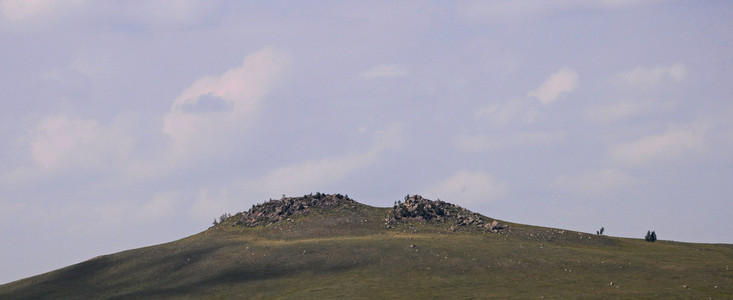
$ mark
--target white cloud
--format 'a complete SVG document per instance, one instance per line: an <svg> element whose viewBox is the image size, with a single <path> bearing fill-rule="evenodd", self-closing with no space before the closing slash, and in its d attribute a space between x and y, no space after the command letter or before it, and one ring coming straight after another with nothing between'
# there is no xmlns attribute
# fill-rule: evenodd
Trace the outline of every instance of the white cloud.
<svg viewBox="0 0 733 300"><path fill-rule="evenodd" d="M174 192L163 192L154 195L151 200L146 203L144 203L138 213L144 220L157 220L174 215L181 202L182 193Z"/></svg>
<svg viewBox="0 0 733 300"><path fill-rule="evenodd" d="M208 221L219 217L222 213L240 211L248 208L245 203L241 203L241 201L254 201L251 199L237 199L231 196L228 188L224 188L216 189L208 187L205 187L200 189L195 198L195 202L191 205L189 213L194 219L202 221ZM257 199L256 201L260 201L263 199Z"/></svg>
<svg viewBox="0 0 733 300"><path fill-rule="evenodd" d="M403 124L398 122L394 122L387 125L382 129L374 132L374 140L372 148L372 151L380 151L386 149L399 147L402 144L403 138L402 134L403 130Z"/></svg>
<svg viewBox="0 0 733 300"><path fill-rule="evenodd" d="M347 175L354 171L365 167L372 163L376 160L376 152L369 152L349 155L341 157L306 161L299 164L285 167L273 170L264 177L247 184L251 190L257 190L269 196L277 196L281 194L300 194L320 188L327 184L343 178Z"/></svg>
<svg viewBox="0 0 733 300"><path fill-rule="evenodd" d="M110 127L103 127L93 120L71 119L63 115L57 115L45 119L36 126L33 139L30 143L31 156L37 164L47 169L71 167L78 167L97 168L109 166L113 163L118 162L128 154L133 145L133 139L120 131Z"/></svg>
<svg viewBox="0 0 733 300"><path fill-rule="evenodd" d="M439 198L442 200L463 205L471 205L488 203L503 199L508 194L508 188L506 183L497 180L492 174L481 171L477 171L461 170L442 181L432 186L425 189L424 195L429 198Z"/></svg>
<svg viewBox="0 0 733 300"><path fill-rule="evenodd" d="M218 4L214 1L194 0L157 0L155 1L133 1L125 3L126 7L132 18L143 23L154 26L185 26L195 24L201 21L208 15L213 12Z"/></svg>
<svg viewBox="0 0 733 300"><path fill-rule="evenodd" d="M4 22L2 29L23 30L37 28L44 25L56 23L63 21L80 25L86 21L90 21L89 17L102 16L120 24L129 23L136 23L144 26L160 28L173 27L184 27L200 24L217 11L219 5L216 1L193 0L166 0L144 1L99 1L77 0L0 0L0 21Z"/></svg>
<svg viewBox="0 0 733 300"><path fill-rule="evenodd" d="M2 0L0 3L0 14L5 18L16 21L20 21L32 19L48 18L50 14L59 13L73 6L79 6L85 4L87 0Z"/></svg>
<svg viewBox="0 0 733 300"><path fill-rule="evenodd" d="M491 105L487 105L480 108L475 112L475 116L478 117L489 117L493 115L499 111L499 105L495 104L489 104Z"/></svg>
<svg viewBox="0 0 733 300"><path fill-rule="evenodd" d="M586 110L585 115L588 120L599 123L605 123L628 119L653 111L669 109L673 107L673 104L669 103L655 103L655 101L646 100L648 101L623 101L614 103L592 106Z"/></svg>
<svg viewBox="0 0 733 300"><path fill-rule="evenodd" d="M485 135L475 135L471 136L465 135L458 136L455 141L455 147L459 150L466 152L481 152L491 150L498 148L496 142L492 143L491 139Z"/></svg>
<svg viewBox="0 0 733 300"><path fill-rule="evenodd" d="M523 102L515 101L510 101L503 105L493 104L487 105L481 108L474 114L478 117L485 118L495 125L504 126L510 123L524 108Z"/></svg>
<svg viewBox="0 0 733 300"><path fill-rule="evenodd" d="M163 132L173 138L175 145L175 152L176 156L201 155L209 155L213 153L222 151L247 128L249 124L256 115L260 103L275 83L277 78L285 66L287 58L284 54L271 48L266 48L246 57L242 65L227 71L219 76L208 76L198 79L175 99L170 111L165 115ZM202 99L213 99L221 101L226 110L208 111L201 111L194 108L201 104Z"/></svg>
<svg viewBox="0 0 733 300"><path fill-rule="evenodd" d="M384 78L395 78L402 77L407 75L407 71L402 67L398 65L388 64L382 64L374 66L367 70L361 73L360 76L367 79Z"/></svg>
<svg viewBox="0 0 733 300"><path fill-rule="evenodd" d="M678 82L685 78L686 74L686 69L684 65L680 63L676 63L668 66L659 66L651 68L641 66L627 72L616 74L616 81L635 87L649 88L657 85L665 79L669 79L674 82Z"/></svg>
<svg viewBox="0 0 733 300"><path fill-rule="evenodd" d="M517 99L515 100L508 101L500 105L495 103L494 103L481 107L475 113L476 118L485 118L494 125L499 126L506 126L514 120L521 117L522 121L526 123L532 123L537 116L537 111L531 107L532 105L527 99Z"/></svg>
<svg viewBox="0 0 733 300"><path fill-rule="evenodd" d="M506 125L511 121L515 114L513 111L505 109L500 110L500 106L496 104L492 104L482 107L476 111L475 116L481 118L485 118L489 120L493 124L502 126Z"/></svg>
<svg viewBox="0 0 733 300"><path fill-rule="evenodd" d="M0 31L6 30L23 32L44 27L45 25L57 23L60 19L69 19L69 15L82 9L87 6L87 0L0 0Z"/></svg>
<svg viewBox="0 0 733 300"><path fill-rule="evenodd" d="M555 101L564 93L569 93L575 90L578 84L578 76L576 72L566 67L564 67L549 76L547 80L538 88L527 93L527 97L536 97L542 104L547 105Z"/></svg>
<svg viewBox="0 0 733 300"><path fill-rule="evenodd" d="M566 133L562 131L556 132L527 132L514 134L507 136L498 136L490 137L483 134L471 136L467 135L462 135L455 139L455 144L456 148L462 151L469 152L480 152L498 149L522 146L532 146L563 141L565 139Z"/></svg>
<svg viewBox="0 0 733 300"><path fill-rule="evenodd" d="M283 193L291 195L311 192L315 189L322 188L326 185L344 178L353 172L364 168L377 161L379 153L384 150L400 146L402 127L400 123L392 123L383 130L375 132L373 145L370 149L362 153L350 154L339 157L316 160L310 160L294 165L284 167L273 170L263 177L245 184L245 191L255 191L258 197L278 197Z"/></svg>
<svg viewBox="0 0 733 300"><path fill-rule="evenodd" d="M703 152L706 148L705 135L706 127L699 125L691 125L668 129L665 133L649 136L630 142L621 144L616 146L612 149L610 154L612 159L620 163L632 166L636 166L657 163L666 163L692 157Z"/></svg>
<svg viewBox="0 0 733 300"><path fill-rule="evenodd" d="M113 60L106 57L98 55L87 55L85 56L80 56L71 61L68 67L68 71L74 72L86 77L92 78L99 75L114 72L110 67L108 60Z"/></svg>
<svg viewBox="0 0 733 300"><path fill-rule="evenodd" d="M554 188L565 190L572 193L578 193L587 196L591 196L604 194L631 186L637 183L635 179L623 172L615 169L603 169L601 170L588 172L575 176L559 176L550 186Z"/></svg>
<svg viewBox="0 0 733 300"><path fill-rule="evenodd" d="M667 0L605 0L597 1L575 0L556 0L552 1L540 0L495 0L493 1L468 1L460 2L457 9L460 15L470 18L491 19L505 19L515 17L528 17L532 16L559 12L576 9L616 9L649 3L662 2Z"/></svg>
<svg viewBox="0 0 733 300"><path fill-rule="evenodd" d="M640 5L654 3L669 1L670 0L602 0L595 4L601 7L614 8L618 7L622 7L636 5ZM575 3L587 3L589 2L580 0ZM590 4L593 5L593 3Z"/></svg>

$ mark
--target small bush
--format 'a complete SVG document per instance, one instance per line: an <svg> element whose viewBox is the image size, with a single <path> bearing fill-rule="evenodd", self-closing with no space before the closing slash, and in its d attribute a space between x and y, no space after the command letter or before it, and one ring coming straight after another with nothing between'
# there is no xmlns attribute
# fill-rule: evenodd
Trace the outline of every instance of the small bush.
<svg viewBox="0 0 733 300"><path fill-rule="evenodd" d="M597 231L597 235L603 235L604 231L604 227L601 227L601 229Z"/></svg>
<svg viewBox="0 0 733 300"><path fill-rule="evenodd" d="M219 222L217 223L221 223L226 219L231 216L229 213L226 213L222 214L219 218ZM216 224L216 219L215 222Z"/></svg>
<svg viewBox="0 0 733 300"><path fill-rule="evenodd" d="M645 237L645 240L648 242L654 242L658 239L657 238L655 231L648 231Z"/></svg>

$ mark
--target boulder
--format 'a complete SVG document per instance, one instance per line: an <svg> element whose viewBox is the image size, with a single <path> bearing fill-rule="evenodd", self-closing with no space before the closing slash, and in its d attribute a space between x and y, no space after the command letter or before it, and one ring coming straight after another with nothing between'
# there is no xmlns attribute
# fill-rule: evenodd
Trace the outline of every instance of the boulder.
<svg viewBox="0 0 733 300"><path fill-rule="evenodd" d="M284 197L279 200L271 200L267 202L253 206L250 210L238 214L239 218L233 225L242 225L248 227L253 227L261 225L267 225L286 220L293 223L291 216L308 215L315 209L336 208L351 208L356 207L356 202L346 196L338 194L330 195L318 193L315 195L311 194L300 197Z"/></svg>
<svg viewBox="0 0 733 300"><path fill-rule="evenodd" d="M458 227L465 226L491 232L497 232L505 228L495 220L491 223L487 223L484 217L459 206L438 200L436 201L426 199L419 195L406 196L404 202L398 202L393 208L385 220L385 225L390 225L412 221L439 223L452 223L449 231L455 231Z"/></svg>

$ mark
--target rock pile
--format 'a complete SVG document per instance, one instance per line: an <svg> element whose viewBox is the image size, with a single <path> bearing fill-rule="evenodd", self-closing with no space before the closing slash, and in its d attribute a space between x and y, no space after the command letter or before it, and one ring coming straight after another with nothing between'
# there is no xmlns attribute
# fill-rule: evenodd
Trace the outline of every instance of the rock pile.
<svg viewBox="0 0 733 300"><path fill-rule="evenodd" d="M384 220L387 227L391 228L395 225L414 221L438 224L449 224L451 232L464 228L474 228L497 233L507 227L495 221L456 205L439 200L435 201L426 199L419 195L406 196L404 202L397 201ZM273 200L252 206L249 210L226 218L226 223L235 226L255 227L261 225L268 225L284 221L291 221L298 216L304 216L325 209L333 211L356 209L359 203L342 194L324 194L320 193L310 194L299 197L283 197L278 200Z"/></svg>
<svg viewBox="0 0 733 300"><path fill-rule="evenodd" d="M233 225L242 225L248 227L254 227L260 225L267 225L290 219L291 216L299 216L306 215L312 212L316 209L331 208L356 207L357 202L349 198L340 194L324 194L320 193L306 195L299 197L284 197L279 200L273 200L260 204L254 205L250 210L237 214L233 217L237 218Z"/></svg>
<svg viewBox="0 0 733 300"><path fill-rule="evenodd" d="M435 201L426 199L419 195L414 195L410 196L406 196L404 202L398 201L393 207L390 213L385 219L385 224L389 227L400 222L416 221L427 222L452 223L450 230L454 231L461 227L473 227L497 233L506 227L495 220L488 222L488 219L478 214L456 205L439 200Z"/></svg>

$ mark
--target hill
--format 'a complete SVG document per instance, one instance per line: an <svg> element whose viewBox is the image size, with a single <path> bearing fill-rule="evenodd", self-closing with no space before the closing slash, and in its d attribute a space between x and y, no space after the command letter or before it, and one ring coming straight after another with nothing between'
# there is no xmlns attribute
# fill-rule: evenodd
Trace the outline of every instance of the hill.
<svg viewBox="0 0 733 300"><path fill-rule="evenodd" d="M490 218L449 203L410 196L388 208L371 207L341 195L318 194L272 200L226 218L203 232L174 242L97 257L65 268L0 286L0 299L81 299L166 298L187 299L274 298L572 298L733 298L733 245L684 243L667 241L647 242L642 239L627 239L511 223Z"/></svg>

